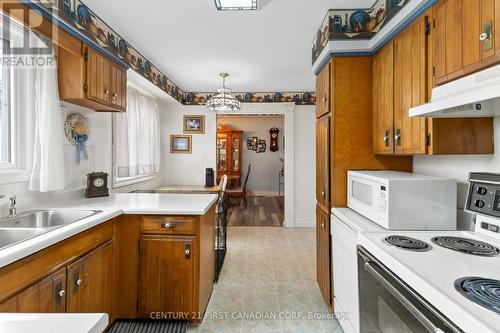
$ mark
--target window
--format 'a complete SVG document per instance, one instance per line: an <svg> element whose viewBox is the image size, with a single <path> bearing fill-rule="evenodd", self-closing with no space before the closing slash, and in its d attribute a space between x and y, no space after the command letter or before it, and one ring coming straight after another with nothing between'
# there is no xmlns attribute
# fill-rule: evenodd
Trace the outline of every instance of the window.
<svg viewBox="0 0 500 333"><path fill-rule="evenodd" d="M10 103L11 80L10 79L10 68L3 63L0 66L0 168L11 168L14 166L13 151L13 146L14 142L12 132L12 118ZM9 42L0 38L0 57L2 60L9 47Z"/></svg>
<svg viewBox="0 0 500 333"><path fill-rule="evenodd" d="M159 172L160 166L160 151L159 110L158 105L152 97L137 89L129 86L127 90L127 113L114 114L113 119L114 165L114 187L119 187L151 179Z"/></svg>

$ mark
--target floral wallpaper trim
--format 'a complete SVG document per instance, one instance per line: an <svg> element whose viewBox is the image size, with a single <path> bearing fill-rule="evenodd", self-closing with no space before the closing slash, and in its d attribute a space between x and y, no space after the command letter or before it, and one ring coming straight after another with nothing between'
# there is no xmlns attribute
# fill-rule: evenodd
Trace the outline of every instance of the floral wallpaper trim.
<svg viewBox="0 0 500 333"><path fill-rule="evenodd" d="M63 23L62 28L86 43L90 41L94 47L100 50L118 62L132 69L151 82L182 104L189 105L204 105L209 98L216 93L196 93L183 91L154 65L143 56L115 31L110 27L81 0L20 0L30 8L37 7L46 17L54 22L54 18ZM271 92L263 93L247 92L235 94L241 101L247 103L272 102L294 102L299 105L315 105L315 92Z"/></svg>
<svg viewBox="0 0 500 333"><path fill-rule="evenodd" d="M312 47L312 63L314 63L330 40L370 39L374 36L411 0L377 0L372 7L365 9L343 9L339 10L333 9L329 10L325 18L317 32Z"/></svg>

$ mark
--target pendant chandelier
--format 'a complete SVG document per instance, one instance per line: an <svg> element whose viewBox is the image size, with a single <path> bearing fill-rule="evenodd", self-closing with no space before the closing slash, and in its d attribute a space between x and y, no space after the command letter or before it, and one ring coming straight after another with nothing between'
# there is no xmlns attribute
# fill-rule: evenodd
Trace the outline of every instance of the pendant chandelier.
<svg viewBox="0 0 500 333"><path fill-rule="evenodd" d="M209 99L207 103L208 108L213 111L240 111L240 101L231 95L231 90L225 86L226 78L230 75L227 73L221 73L220 75L223 80L223 87L218 89L218 94Z"/></svg>

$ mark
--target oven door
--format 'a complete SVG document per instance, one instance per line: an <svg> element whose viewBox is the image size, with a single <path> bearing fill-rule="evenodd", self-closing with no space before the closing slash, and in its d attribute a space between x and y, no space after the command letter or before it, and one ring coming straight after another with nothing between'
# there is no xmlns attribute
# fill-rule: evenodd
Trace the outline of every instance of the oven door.
<svg viewBox="0 0 500 333"><path fill-rule="evenodd" d="M441 332L459 333L463 332L448 319L389 270L362 247L358 247L359 302L360 306L360 333L383 333L418 333L422 332L443 333Z"/></svg>

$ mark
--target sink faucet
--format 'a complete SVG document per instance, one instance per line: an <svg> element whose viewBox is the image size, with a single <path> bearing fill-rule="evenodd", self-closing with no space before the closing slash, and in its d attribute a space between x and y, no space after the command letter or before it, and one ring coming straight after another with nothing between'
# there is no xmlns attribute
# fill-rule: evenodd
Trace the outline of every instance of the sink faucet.
<svg viewBox="0 0 500 333"><path fill-rule="evenodd" d="M11 219L15 218L17 216L16 201L16 196L11 196L10 199L11 205L10 203L9 212L9 216L7 216Z"/></svg>

